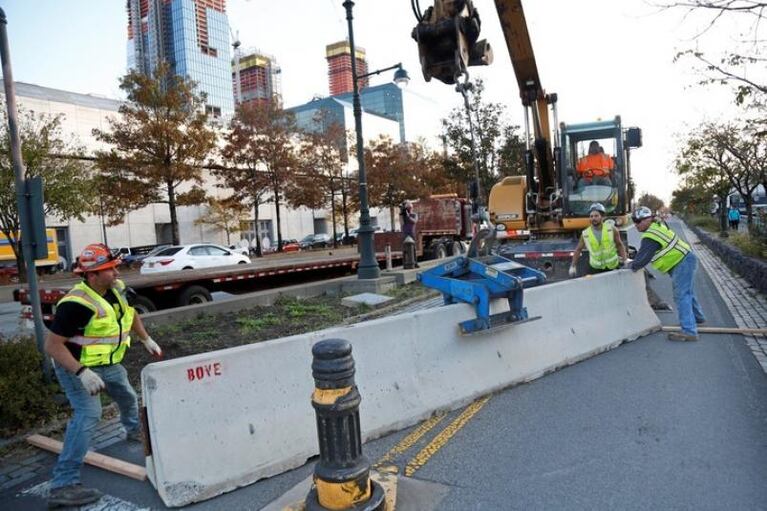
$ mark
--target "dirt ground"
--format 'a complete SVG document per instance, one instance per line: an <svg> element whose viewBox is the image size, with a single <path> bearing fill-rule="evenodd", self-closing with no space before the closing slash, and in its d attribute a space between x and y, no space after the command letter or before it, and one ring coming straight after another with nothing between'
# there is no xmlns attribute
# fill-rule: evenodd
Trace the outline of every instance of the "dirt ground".
<svg viewBox="0 0 767 511"><path fill-rule="evenodd" d="M162 347L165 360L273 339L322 329L337 325L353 323L384 315L416 301L438 295L435 291L427 289L416 282L385 292L394 299L381 308L375 310L365 306L351 308L341 304L342 296L325 296L304 299L282 298L272 306L258 307L231 313L201 315L193 320L148 329L153 338ZM138 390L140 386L140 371L146 364L155 361L139 344L135 344L128 352L122 363L128 371L132 385Z"/></svg>

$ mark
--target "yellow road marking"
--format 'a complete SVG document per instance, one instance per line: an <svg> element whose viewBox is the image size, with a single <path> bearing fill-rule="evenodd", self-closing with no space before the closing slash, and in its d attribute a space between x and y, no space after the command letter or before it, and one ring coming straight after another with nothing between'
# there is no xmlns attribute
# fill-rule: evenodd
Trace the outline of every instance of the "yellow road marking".
<svg viewBox="0 0 767 511"><path fill-rule="evenodd" d="M465 424L469 422L474 415L479 412L484 405L490 400L491 396L486 396L474 402L470 405L451 423L413 458L406 466L404 472L405 476L411 477L415 472L428 462L428 460L442 448Z"/></svg>
<svg viewBox="0 0 767 511"><path fill-rule="evenodd" d="M405 452L409 449L425 434L440 422L446 415L446 413L441 412L425 421L417 428L409 434L382 456L375 464L372 468L378 469L384 464L392 460L396 456Z"/></svg>

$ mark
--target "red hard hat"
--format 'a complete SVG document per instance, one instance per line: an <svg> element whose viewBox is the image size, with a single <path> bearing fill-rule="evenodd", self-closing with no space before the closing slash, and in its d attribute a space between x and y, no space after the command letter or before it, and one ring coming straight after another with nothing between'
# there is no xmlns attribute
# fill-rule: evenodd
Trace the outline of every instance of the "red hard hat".
<svg viewBox="0 0 767 511"><path fill-rule="evenodd" d="M81 253L79 257L77 266L73 273L79 273L99 271L116 267L120 264L119 258L114 257L112 253L108 247L101 243L94 243L86 246Z"/></svg>

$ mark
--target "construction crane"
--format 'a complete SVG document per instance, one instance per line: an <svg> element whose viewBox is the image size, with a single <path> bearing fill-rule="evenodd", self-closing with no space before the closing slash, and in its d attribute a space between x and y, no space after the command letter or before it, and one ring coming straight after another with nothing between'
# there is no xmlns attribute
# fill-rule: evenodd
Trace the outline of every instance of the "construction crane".
<svg viewBox="0 0 767 511"><path fill-rule="evenodd" d="M525 175L505 177L490 190L488 205L488 216L501 240L497 253L544 271L550 280L565 278L580 231L589 225L588 213L591 203L600 202L605 206L609 219L620 229L625 240L631 202L630 171L630 150L641 146L641 129L635 128L623 129L620 117L578 124L559 123L557 112L558 94L547 93L542 86L521 0L494 0L524 109L525 142L526 146L524 159ZM433 5L421 14L419 0L410 0L418 22L412 37L417 41L424 78L428 81L433 77L449 84L458 83L461 76L468 80L468 66L489 64L492 60L491 45L478 39L481 25L479 15L471 0L435 0ZM592 179L593 173L582 164L590 146L592 153L604 152L603 160L609 170L608 179ZM587 264L585 253L581 265Z"/></svg>
<svg viewBox="0 0 767 511"><path fill-rule="evenodd" d="M235 106L239 105L242 101L242 91L240 71L241 52L240 50L241 42L239 38L239 31L238 29L235 35L230 26L230 34L232 38L233 58L234 62L235 80Z"/></svg>

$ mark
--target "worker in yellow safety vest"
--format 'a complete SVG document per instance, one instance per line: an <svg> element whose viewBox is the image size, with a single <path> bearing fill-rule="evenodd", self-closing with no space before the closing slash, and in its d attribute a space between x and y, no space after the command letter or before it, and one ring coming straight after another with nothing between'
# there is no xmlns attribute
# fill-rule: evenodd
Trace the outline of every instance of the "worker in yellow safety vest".
<svg viewBox="0 0 767 511"><path fill-rule="evenodd" d="M74 413L67 426L62 451L54 468L48 504L52 507L81 506L100 500L102 494L96 489L83 487L80 483L80 472L83 460L102 412L99 392L104 389L118 405L122 424L130 441L141 441L136 394L128 381L126 369L120 364L131 342L130 332L134 332L149 353L158 357L162 357L162 350L147 332L139 316L126 299L126 284L118 279L119 259L114 257L108 247L102 244L90 244L81 252L75 273L82 275L83 281L74 286L59 302L45 344L45 352L53 358L56 375L60 385L64 389Z"/></svg>
<svg viewBox="0 0 767 511"><path fill-rule="evenodd" d="M620 237L620 233L612 223L603 221L607 211L601 203L595 203L590 206L589 218L591 225L582 232L577 246L573 254L571 265L568 272L570 277L575 277L577 273L577 264L584 248L588 249L589 255L589 275L613 270L620 267L621 263L626 259L626 249Z"/></svg>
<svg viewBox="0 0 767 511"><path fill-rule="evenodd" d="M627 266L635 272L650 263L658 272L669 274L672 280L673 293L682 332L670 332L667 339L674 341L698 341L697 325L705 322L705 316L694 293L694 279L697 259L689 244L683 240L661 220L656 220L649 208L641 206L632 213L632 218L638 231L642 233L640 247L633 261L627 262Z"/></svg>

